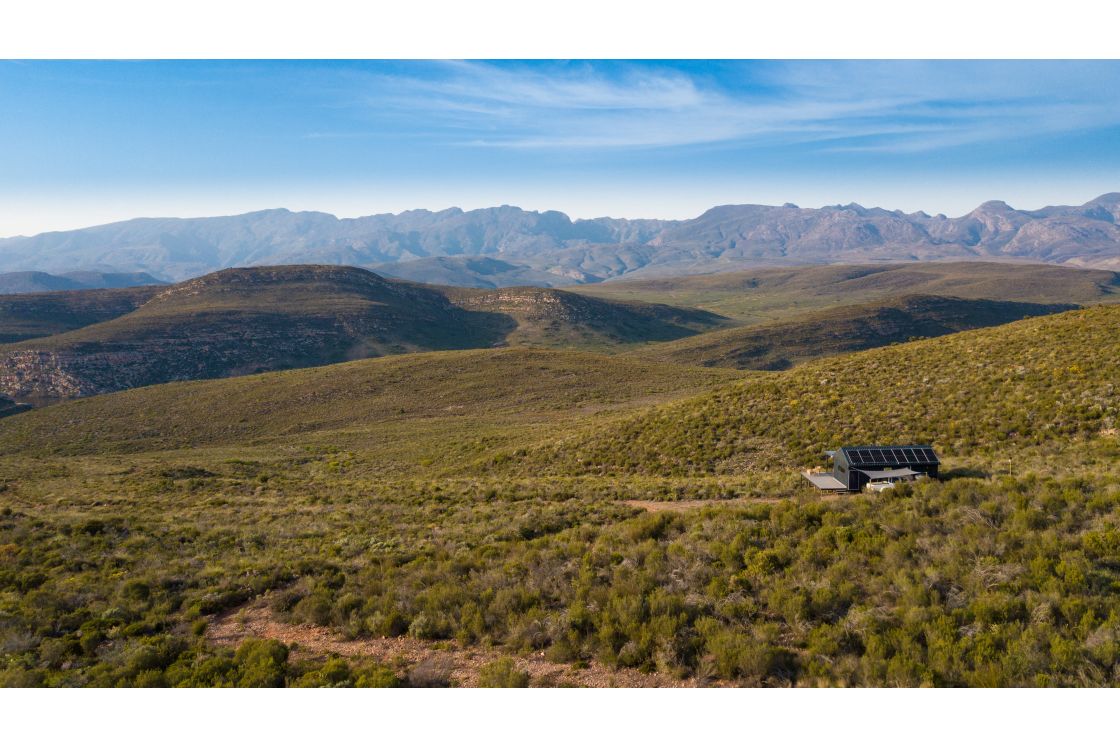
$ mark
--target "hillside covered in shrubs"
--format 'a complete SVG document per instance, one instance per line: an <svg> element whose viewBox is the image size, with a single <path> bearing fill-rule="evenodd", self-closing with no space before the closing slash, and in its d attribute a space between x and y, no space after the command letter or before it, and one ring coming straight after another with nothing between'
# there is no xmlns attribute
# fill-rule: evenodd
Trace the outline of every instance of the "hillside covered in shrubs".
<svg viewBox="0 0 1120 747"><path fill-rule="evenodd" d="M1097 435L1120 425L1120 306L1099 306L1000 326L811 362L787 372L759 374L687 400L672 403L560 439L527 453L519 464L564 473L678 475L749 471L752 465L810 465L818 462L823 450L844 444L883 443L933 443L946 455L989 457L1016 447Z"/></svg>
<svg viewBox="0 0 1120 747"><path fill-rule="evenodd" d="M521 665L530 659L578 671L590 667L659 677L659 682L746 685L1106 686L1120 677L1120 371L1120 307L1095 307L812 362L781 372L741 372L646 363L620 356L526 349L431 353L222 380L148 387L15 414L0 422L0 684L12 686L422 686L458 684L420 662L328 652L251 637L230 643L208 632L256 603L276 626L297 626L340 642L403 641L430 651L482 651L485 668L468 681L502 685L547 685ZM875 441L930 441L944 458L943 479L899 487L882 495L823 497L802 485L796 467L818 463L826 446Z"/></svg>

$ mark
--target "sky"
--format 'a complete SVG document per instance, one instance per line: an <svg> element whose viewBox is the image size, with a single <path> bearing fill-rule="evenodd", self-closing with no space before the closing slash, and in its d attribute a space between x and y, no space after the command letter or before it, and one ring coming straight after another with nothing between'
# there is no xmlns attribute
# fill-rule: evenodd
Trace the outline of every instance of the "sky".
<svg viewBox="0 0 1120 747"><path fill-rule="evenodd" d="M276 207L327 212L346 217L411 209L474 208L505 204L564 211L573 217L689 218L722 203L794 204L806 207L849 203L960 216L987 199L1001 199L1023 210L1050 204L1080 204L1104 192L1120 191L1120 61L579 61L0 61L0 237L67 229L136 217L222 215Z"/></svg>

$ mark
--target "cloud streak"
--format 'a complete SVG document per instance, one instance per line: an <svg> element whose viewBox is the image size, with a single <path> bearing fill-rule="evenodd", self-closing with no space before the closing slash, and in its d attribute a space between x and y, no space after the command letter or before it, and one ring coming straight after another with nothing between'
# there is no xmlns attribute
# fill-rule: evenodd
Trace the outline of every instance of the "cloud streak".
<svg viewBox="0 0 1120 747"><path fill-rule="evenodd" d="M422 116L453 143L503 149L655 149L731 143L742 147L808 144L826 152L924 152L1015 137L1024 138L1120 125L1120 100L1111 92L1120 89L1118 66L1108 63L858 62L765 63L738 82L735 75L706 76L670 67L644 64L501 65L481 63L442 63L430 75L370 75L368 104L408 117Z"/></svg>

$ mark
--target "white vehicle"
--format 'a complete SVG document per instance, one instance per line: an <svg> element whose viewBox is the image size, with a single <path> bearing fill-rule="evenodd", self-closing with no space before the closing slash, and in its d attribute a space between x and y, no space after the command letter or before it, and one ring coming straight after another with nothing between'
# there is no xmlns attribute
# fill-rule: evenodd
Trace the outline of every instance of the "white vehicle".
<svg viewBox="0 0 1120 747"><path fill-rule="evenodd" d="M919 473L914 473L909 470L895 470L896 474L876 478L871 480L866 484L865 489L870 492L880 493L886 490L891 489L898 483L903 482L912 482L927 477L923 474Z"/></svg>

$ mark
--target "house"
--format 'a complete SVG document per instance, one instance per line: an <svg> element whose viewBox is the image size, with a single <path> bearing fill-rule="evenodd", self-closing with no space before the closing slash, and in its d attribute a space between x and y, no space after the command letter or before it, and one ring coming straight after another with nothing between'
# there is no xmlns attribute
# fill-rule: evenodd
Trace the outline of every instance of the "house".
<svg viewBox="0 0 1120 747"><path fill-rule="evenodd" d="M900 481L908 481L924 477L937 478L940 460L929 445L907 445L903 446L872 446L844 447L824 453L833 461L832 471L806 471L801 474L820 490L842 492L858 492L871 483L872 490L880 490Z"/></svg>

